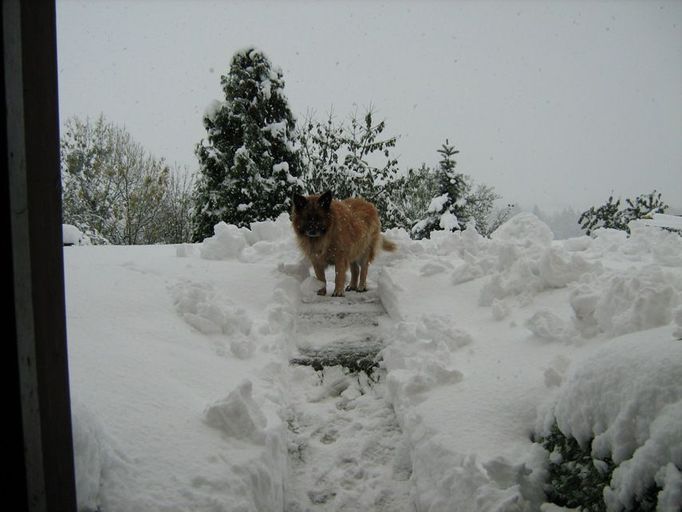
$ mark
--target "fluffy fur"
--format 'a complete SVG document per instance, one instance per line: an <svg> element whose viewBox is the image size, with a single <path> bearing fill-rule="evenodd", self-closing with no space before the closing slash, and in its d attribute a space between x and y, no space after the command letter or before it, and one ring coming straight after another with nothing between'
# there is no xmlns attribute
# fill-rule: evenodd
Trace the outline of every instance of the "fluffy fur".
<svg viewBox="0 0 682 512"><path fill-rule="evenodd" d="M378 213L374 205L364 199L354 198L343 200L332 199L332 193L328 191L321 195L302 196L295 195L291 218L299 246L305 255L313 265L316 277L325 284L318 292L319 295L326 295L326 287L325 268L329 265L335 265L335 285L333 296L344 296L344 290L366 291L366 279L369 265L379 250L394 251L396 246L381 235L381 227ZM351 273L350 284L345 288L346 271L350 267Z"/></svg>

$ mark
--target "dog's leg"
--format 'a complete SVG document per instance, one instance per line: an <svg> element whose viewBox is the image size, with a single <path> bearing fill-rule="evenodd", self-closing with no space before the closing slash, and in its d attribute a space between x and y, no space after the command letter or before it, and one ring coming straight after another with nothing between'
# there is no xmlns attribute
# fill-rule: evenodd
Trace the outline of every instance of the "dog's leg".
<svg viewBox="0 0 682 512"><path fill-rule="evenodd" d="M360 260L360 270L359 283L357 288L357 292L367 292L366 280L368 271L369 261L369 257L365 257Z"/></svg>
<svg viewBox="0 0 682 512"><path fill-rule="evenodd" d="M345 258L341 257L336 259L335 266L335 288L332 296L336 297L340 297L344 296L344 289L345 283L346 271L348 267L348 263Z"/></svg>
<svg viewBox="0 0 682 512"><path fill-rule="evenodd" d="M357 290L358 286L358 280L360 268L357 262L352 262L350 265L351 275L351 279L350 284L346 287L346 291L352 291Z"/></svg>
<svg viewBox="0 0 682 512"><path fill-rule="evenodd" d="M315 273L317 279L323 283L323 287L318 290L317 294L322 296L326 295L326 283L325 270L325 266L318 263L314 263L313 265Z"/></svg>

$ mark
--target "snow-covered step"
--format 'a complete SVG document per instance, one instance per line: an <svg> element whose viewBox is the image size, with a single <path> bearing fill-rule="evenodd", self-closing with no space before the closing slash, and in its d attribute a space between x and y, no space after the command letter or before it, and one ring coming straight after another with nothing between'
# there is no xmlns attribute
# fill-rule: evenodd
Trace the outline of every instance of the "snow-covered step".
<svg viewBox="0 0 682 512"><path fill-rule="evenodd" d="M307 332L312 329L317 330L321 328L339 328L374 327L378 326L379 318L381 315L374 312L355 311L349 312L340 312L336 314L329 312L313 312L305 311L298 314L298 328L299 332Z"/></svg>
<svg viewBox="0 0 682 512"><path fill-rule="evenodd" d="M365 370L370 371L377 366L377 355L383 347L383 342L378 335L378 327L381 317L387 315L375 288L365 293L350 292L344 297L307 297L307 302L303 301L298 314L296 336L296 344L300 355L291 359L291 363L308 365L318 369L329 366L341 365L353 371Z"/></svg>
<svg viewBox="0 0 682 512"><path fill-rule="evenodd" d="M324 302L314 301L303 303L299 311L299 314L309 315L314 314L346 314L350 313L379 314L385 314L385 309L378 298L374 300L367 300L362 302L358 301L350 301L343 298L332 298Z"/></svg>
<svg viewBox="0 0 682 512"><path fill-rule="evenodd" d="M295 357L290 360L290 364L312 366L315 370L320 371L324 368L339 365L353 372L363 371L369 374L377 367L379 362L378 355L383 346L382 342L371 336L366 336L361 339L341 339L321 347L299 347L300 356Z"/></svg>

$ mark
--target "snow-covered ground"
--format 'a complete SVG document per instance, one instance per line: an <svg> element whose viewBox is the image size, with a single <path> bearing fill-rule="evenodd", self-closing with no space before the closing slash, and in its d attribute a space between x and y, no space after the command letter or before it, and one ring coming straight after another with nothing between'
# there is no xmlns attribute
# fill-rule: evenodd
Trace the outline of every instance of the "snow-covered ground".
<svg viewBox="0 0 682 512"><path fill-rule="evenodd" d="M68 329L78 495L80 510L123 511L282 511L333 510L402 511L557 510L545 502L542 486L550 454L530 440L532 435L546 433L555 420L563 431L584 443L592 438L594 454L610 453L619 466L604 496L615 511L655 481L660 488L659 510L676 510L682 497L682 334L682 237L656 228L634 225L631 236L605 229L589 237L555 241L549 229L530 213L515 216L488 240L469 230L418 242L397 231L387 235L399 245L397 253L381 255L370 269L370 293L349 293L347 299L316 296L307 265L301 264L287 216L245 230L221 224L204 244L143 247L77 246L65 248ZM368 343L381 342L383 360L374 377L350 376L339 366L316 372L309 367L289 365L305 345L358 335L368 328ZM311 307L323 308L311 321Z"/></svg>

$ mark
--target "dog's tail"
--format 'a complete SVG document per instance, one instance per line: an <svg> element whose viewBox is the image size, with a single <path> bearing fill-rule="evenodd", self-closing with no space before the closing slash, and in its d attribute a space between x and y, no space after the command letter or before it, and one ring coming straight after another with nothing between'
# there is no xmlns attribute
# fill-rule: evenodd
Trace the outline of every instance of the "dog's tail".
<svg viewBox="0 0 682 512"><path fill-rule="evenodd" d="M382 236L381 239L381 246L382 250L389 252L393 252L397 249L397 245L393 242L388 239L384 236Z"/></svg>

